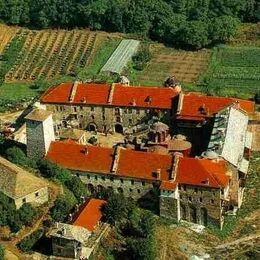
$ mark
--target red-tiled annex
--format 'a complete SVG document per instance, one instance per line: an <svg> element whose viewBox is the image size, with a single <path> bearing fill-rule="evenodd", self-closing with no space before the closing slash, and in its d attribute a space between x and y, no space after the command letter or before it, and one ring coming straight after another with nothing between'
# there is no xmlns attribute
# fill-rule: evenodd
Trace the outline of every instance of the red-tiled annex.
<svg viewBox="0 0 260 260"><path fill-rule="evenodd" d="M101 212L102 207L106 202L106 201L98 199L90 199L84 206L76 218L73 222L73 225L83 227L92 232L94 231L97 226L98 222L101 220L102 216L102 210Z"/></svg>
<svg viewBox="0 0 260 260"><path fill-rule="evenodd" d="M235 104L240 108L248 113L254 113L254 102L239 99L231 98L219 97L207 96L201 95L197 93L189 93L183 95L182 103L180 109L179 113L177 115L177 119L194 120L201 121L207 118L214 116L218 112L228 106Z"/></svg>

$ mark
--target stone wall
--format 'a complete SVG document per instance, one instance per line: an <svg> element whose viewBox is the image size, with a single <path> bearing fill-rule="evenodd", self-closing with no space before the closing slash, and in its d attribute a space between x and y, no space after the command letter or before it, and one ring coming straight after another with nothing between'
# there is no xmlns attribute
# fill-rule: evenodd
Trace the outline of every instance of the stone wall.
<svg viewBox="0 0 260 260"><path fill-rule="evenodd" d="M74 259L75 257L75 248L77 247L78 243L77 241L62 238L54 237L52 239L52 251L54 256L70 257L70 258Z"/></svg>
<svg viewBox="0 0 260 260"><path fill-rule="evenodd" d="M40 189L39 190L29 194L25 196L14 200L17 210L18 209L25 203L29 203L33 204L38 205L42 204L48 201L49 198L48 193L48 189L49 188L45 187Z"/></svg>
<svg viewBox="0 0 260 260"><path fill-rule="evenodd" d="M123 131L127 130L131 132L137 131L136 126L143 123L147 123L153 116L157 116L166 120L170 123L171 111L169 110L163 110L157 111L150 109L139 108L133 107L124 107L102 106L95 106L83 105L85 106L61 105L47 104L46 106L47 110L53 112L53 115L55 126L56 131L69 125L76 128L102 132L108 131L115 132L120 132L121 127Z"/></svg>
<svg viewBox="0 0 260 260"><path fill-rule="evenodd" d="M116 175L108 174L104 174L84 173L74 172L74 174L80 178L90 192L94 191L100 191L108 189L112 189L116 192L124 194L124 196L129 197L136 199L143 197L152 190L155 184L146 180L136 180L128 178L124 178Z"/></svg>

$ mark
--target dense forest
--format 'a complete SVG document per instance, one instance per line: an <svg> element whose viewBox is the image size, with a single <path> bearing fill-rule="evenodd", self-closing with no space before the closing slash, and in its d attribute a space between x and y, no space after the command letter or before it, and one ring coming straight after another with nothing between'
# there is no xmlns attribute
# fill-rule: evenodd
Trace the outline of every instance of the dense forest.
<svg viewBox="0 0 260 260"><path fill-rule="evenodd" d="M132 33L177 46L179 45L188 47L197 48L220 42L225 42L235 33L239 22L256 22L260 21L260 0L36 0L0 0L0 20L8 24L27 26L38 28L56 27L61 28L87 27L93 30L102 30L116 32Z"/></svg>

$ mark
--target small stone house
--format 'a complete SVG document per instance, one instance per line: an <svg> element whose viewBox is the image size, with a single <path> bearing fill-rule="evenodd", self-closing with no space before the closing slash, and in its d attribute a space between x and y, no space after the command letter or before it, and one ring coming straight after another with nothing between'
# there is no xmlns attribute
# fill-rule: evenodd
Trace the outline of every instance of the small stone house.
<svg viewBox="0 0 260 260"><path fill-rule="evenodd" d="M52 240L52 251L54 256L61 257L67 257L75 259L89 259L96 251L102 238L106 235L109 230L109 225L101 222L102 214L101 210L102 206L106 203L104 200L95 199L91 199L85 203L73 217L70 224L60 223L56 223L56 226L51 230L49 234Z"/></svg>
<svg viewBox="0 0 260 260"><path fill-rule="evenodd" d="M59 135L59 139L62 141L63 140L71 140L83 145L87 143L86 134L86 132L82 130L78 129L68 128L61 130Z"/></svg>
<svg viewBox="0 0 260 260"><path fill-rule="evenodd" d="M18 210L24 203L29 203L33 204L38 205L42 204L48 201L48 188L46 183L41 179L26 171L10 162L4 158L0 157L0 191L6 195L15 205Z"/></svg>

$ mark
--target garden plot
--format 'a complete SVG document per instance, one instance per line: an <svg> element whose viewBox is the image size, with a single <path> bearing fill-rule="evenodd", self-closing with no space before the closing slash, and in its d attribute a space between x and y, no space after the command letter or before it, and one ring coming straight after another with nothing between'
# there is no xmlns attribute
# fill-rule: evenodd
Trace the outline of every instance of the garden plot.
<svg viewBox="0 0 260 260"><path fill-rule="evenodd" d="M122 40L118 47L117 48L108 60L101 70L101 72L110 72L114 73L121 74L123 70L136 52L140 44L140 42L136 40Z"/></svg>
<svg viewBox="0 0 260 260"><path fill-rule="evenodd" d="M137 84L145 85L158 86L162 85L167 77L174 75L178 80L184 83L195 83L198 79L202 72L206 70L210 56L210 51L206 50L194 51L186 51L176 50L172 48L167 48L162 45L154 44L151 48L152 58L145 69L141 72L137 72L133 80Z"/></svg>

